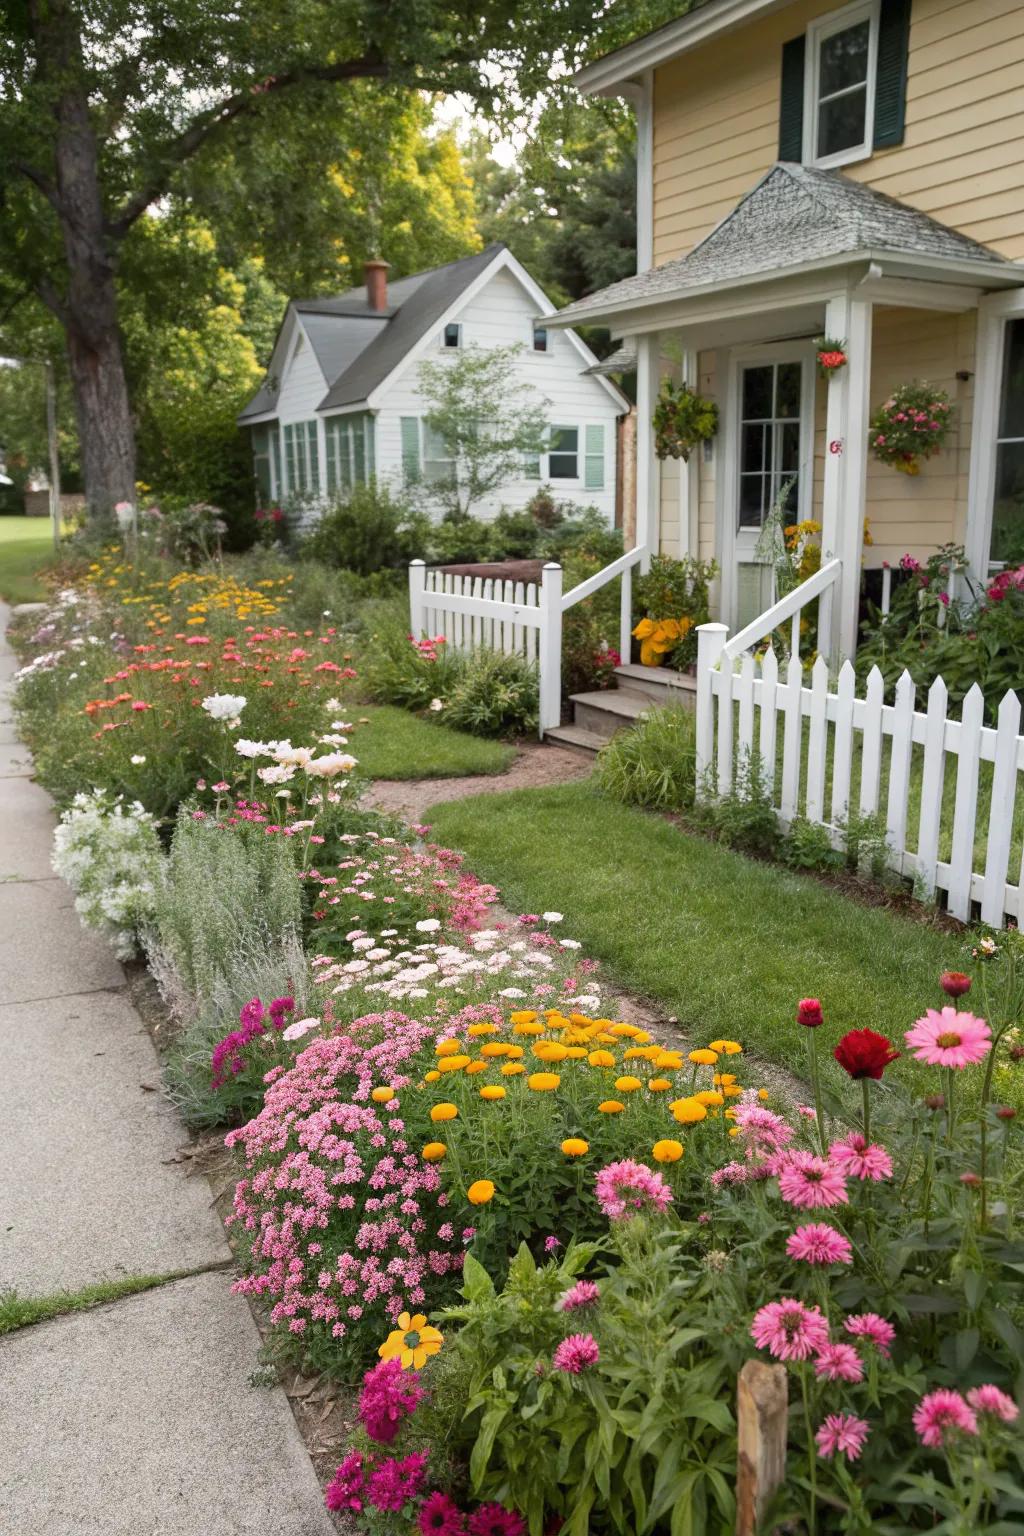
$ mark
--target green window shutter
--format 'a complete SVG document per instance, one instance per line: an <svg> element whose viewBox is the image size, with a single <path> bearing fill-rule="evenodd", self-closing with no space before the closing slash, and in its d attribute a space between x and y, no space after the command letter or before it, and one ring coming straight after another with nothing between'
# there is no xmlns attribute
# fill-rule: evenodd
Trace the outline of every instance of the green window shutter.
<svg viewBox="0 0 1024 1536"><path fill-rule="evenodd" d="M332 494L338 489L338 443L337 434L338 424L336 420L328 420L325 425L326 459L326 486L328 495Z"/></svg>
<svg viewBox="0 0 1024 1536"><path fill-rule="evenodd" d="M320 489L318 435L318 426L315 420L306 423L306 432L308 447L308 455L309 475L307 485L307 489L317 494Z"/></svg>
<svg viewBox="0 0 1024 1536"><path fill-rule="evenodd" d="M902 144L904 137L911 0L881 0L879 24L873 142L875 148Z"/></svg>
<svg viewBox="0 0 1024 1536"><path fill-rule="evenodd" d="M400 421L401 435L401 448L403 475L406 484L412 484L419 480L421 471L420 462L420 434L419 419L415 417L402 417Z"/></svg>
<svg viewBox="0 0 1024 1536"><path fill-rule="evenodd" d="M366 471L365 433L366 417L359 417L353 419L350 425L352 440L352 473L353 483L357 485L365 484L367 478Z"/></svg>
<svg viewBox="0 0 1024 1536"><path fill-rule="evenodd" d="M295 428L291 425L284 427L286 473L287 479L287 490L290 494L301 488L297 482L297 471L295 447Z"/></svg>
<svg viewBox="0 0 1024 1536"><path fill-rule="evenodd" d="M585 427L585 459L584 482L585 489L596 490L603 489L605 482L604 424L592 424Z"/></svg>
<svg viewBox="0 0 1024 1536"><path fill-rule="evenodd" d="M375 418L369 414L364 419L364 433L366 472L367 481L373 479L376 473L375 462Z"/></svg>
<svg viewBox="0 0 1024 1536"><path fill-rule="evenodd" d="M782 53L778 160L800 163L803 159L803 132L805 77L806 37L801 35L783 44Z"/></svg>
<svg viewBox="0 0 1024 1536"><path fill-rule="evenodd" d="M283 495L281 442L281 428L275 423L271 432L271 452L274 481L272 495L279 500Z"/></svg>

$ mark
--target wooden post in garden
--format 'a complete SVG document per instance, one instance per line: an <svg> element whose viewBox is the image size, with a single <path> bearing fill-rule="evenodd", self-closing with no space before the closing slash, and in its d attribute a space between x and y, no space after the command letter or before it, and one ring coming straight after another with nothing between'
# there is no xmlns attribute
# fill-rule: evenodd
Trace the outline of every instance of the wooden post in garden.
<svg viewBox="0 0 1024 1536"><path fill-rule="evenodd" d="M426 565L423 559L414 559L409 566L410 631L415 641L422 637L424 625L424 600Z"/></svg>
<svg viewBox="0 0 1024 1536"><path fill-rule="evenodd" d="M545 731L559 727L561 719L562 586L562 568L557 562L547 562L543 568L540 592L539 673L539 735L543 738Z"/></svg>
<svg viewBox="0 0 1024 1536"><path fill-rule="evenodd" d="M697 669L696 743L695 786L697 798L702 798L706 775L714 763L715 725L715 704L712 682L712 673L719 664L728 635L728 627L720 623L707 623L697 627L698 646Z"/></svg>
<svg viewBox="0 0 1024 1536"><path fill-rule="evenodd" d="M755 1536L764 1511L785 1476L788 1417L788 1389L786 1367L751 1359L740 1370L737 1392L738 1449L736 1495L736 1536Z"/></svg>

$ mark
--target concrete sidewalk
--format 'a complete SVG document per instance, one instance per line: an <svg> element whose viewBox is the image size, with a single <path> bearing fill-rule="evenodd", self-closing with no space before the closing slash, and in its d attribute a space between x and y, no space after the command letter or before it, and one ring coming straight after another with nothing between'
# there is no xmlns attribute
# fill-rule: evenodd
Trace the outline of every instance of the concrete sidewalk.
<svg viewBox="0 0 1024 1536"><path fill-rule="evenodd" d="M25 1536L324 1536L335 1529L282 1390L249 1387L248 1378L258 1365L259 1335L246 1303L230 1292L229 1253L208 1183L173 1160L187 1134L160 1090L160 1064L151 1040L125 992L125 975L103 939L81 928L69 889L52 874L49 856L55 817L48 796L30 780L30 756L17 739L9 697L16 662L3 636L9 612L0 603L0 1079L5 1087L0 1122L0 1289L39 1297L133 1274L206 1271L116 1303L0 1337L0 1528Z"/></svg>

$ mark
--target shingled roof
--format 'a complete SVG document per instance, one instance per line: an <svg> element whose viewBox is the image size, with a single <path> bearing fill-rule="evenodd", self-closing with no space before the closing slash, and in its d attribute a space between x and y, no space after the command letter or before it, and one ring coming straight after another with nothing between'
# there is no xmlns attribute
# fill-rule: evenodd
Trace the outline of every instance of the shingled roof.
<svg viewBox="0 0 1024 1536"><path fill-rule="evenodd" d="M716 285L724 287L752 277L784 275L788 269L842 257L894 255L936 261L977 264L980 273L1006 278L1016 274L1024 284L1024 270L995 251L920 212L838 172L780 161L746 194L726 218L687 255L602 289L558 312L557 321L584 323L596 313L625 309L634 304L687 296L689 291Z"/></svg>

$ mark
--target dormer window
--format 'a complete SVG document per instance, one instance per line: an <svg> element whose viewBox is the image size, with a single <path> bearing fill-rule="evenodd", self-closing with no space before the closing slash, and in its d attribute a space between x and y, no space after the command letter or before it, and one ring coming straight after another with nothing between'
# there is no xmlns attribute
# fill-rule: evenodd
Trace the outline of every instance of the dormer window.
<svg viewBox="0 0 1024 1536"><path fill-rule="evenodd" d="M461 347L462 328L460 323L449 323L445 325L442 337L442 346L446 349L457 349Z"/></svg>
<svg viewBox="0 0 1024 1536"><path fill-rule="evenodd" d="M878 21L878 10L873 0L865 4L854 5L810 25L808 32L805 132L805 161L822 166L839 166L870 155L872 149Z"/></svg>

